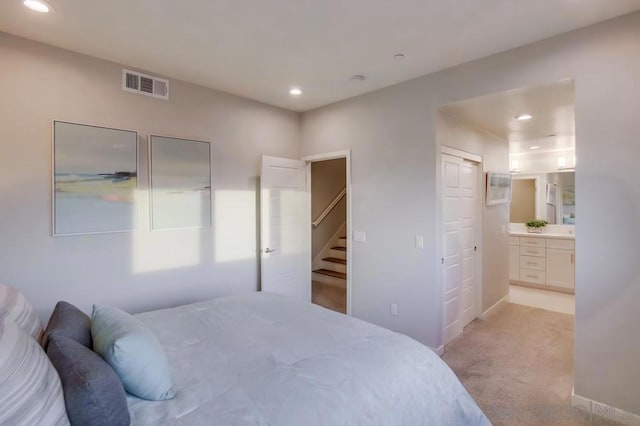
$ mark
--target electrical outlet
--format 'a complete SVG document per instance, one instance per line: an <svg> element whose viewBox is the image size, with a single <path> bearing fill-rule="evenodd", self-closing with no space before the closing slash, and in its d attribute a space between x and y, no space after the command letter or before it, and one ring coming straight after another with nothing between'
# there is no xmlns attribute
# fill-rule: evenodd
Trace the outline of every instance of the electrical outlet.
<svg viewBox="0 0 640 426"><path fill-rule="evenodd" d="M398 308L397 304L393 303L395 304L391 304L390 307L391 315L394 316L398 316Z"/></svg>

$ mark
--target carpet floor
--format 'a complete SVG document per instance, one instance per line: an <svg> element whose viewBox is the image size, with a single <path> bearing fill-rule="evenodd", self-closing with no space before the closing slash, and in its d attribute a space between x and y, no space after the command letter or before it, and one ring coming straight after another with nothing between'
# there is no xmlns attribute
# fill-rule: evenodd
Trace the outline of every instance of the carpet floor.
<svg viewBox="0 0 640 426"><path fill-rule="evenodd" d="M515 304L509 303L484 320L476 319L465 328L463 334L447 345L443 359L451 368L494 425L615 425L619 424L589 414L580 409L571 407L570 400L573 384L574 320L573 316Z"/></svg>

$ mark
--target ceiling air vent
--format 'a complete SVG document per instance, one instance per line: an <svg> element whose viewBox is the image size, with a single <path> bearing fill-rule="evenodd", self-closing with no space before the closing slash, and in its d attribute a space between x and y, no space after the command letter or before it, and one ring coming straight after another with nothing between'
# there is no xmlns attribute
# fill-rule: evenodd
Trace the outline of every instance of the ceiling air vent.
<svg viewBox="0 0 640 426"><path fill-rule="evenodd" d="M155 77L129 70L123 68L123 90L155 97L168 100L169 98L169 82L168 80Z"/></svg>

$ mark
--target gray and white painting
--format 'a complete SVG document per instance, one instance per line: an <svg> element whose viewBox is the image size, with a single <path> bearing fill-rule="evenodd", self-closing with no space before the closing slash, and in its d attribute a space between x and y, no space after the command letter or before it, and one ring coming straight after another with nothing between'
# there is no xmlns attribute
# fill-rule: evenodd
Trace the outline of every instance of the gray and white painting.
<svg viewBox="0 0 640 426"><path fill-rule="evenodd" d="M152 229L169 229L203 227L211 226L211 176L210 143L201 141L172 138L152 135L149 142L150 152Z"/></svg>
<svg viewBox="0 0 640 426"><path fill-rule="evenodd" d="M128 231L135 230L137 222L136 207L137 165L137 132L55 121L54 129L54 235L68 235Z"/></svg>

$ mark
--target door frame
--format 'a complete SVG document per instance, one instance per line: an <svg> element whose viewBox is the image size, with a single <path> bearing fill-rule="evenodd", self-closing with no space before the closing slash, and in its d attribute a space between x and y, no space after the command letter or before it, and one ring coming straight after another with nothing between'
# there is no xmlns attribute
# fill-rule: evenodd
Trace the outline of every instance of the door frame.
<svg viewBox="0 0 640 426"><path fill-rule="evenodd" d="M311 246L312 242L311 215L311 163L344 158L346 161L346 200L347 206L346 223L347 231L346 235L347 239L347 269L346 292L346 315L352 316L352 272L353 266L352 245L352 202L351 179L351 150L344 150L301 157L300 159L306 163L306 191L307 195L306 204L306 215L309 221L306 233L306 243L309 249L309 258L306 263L305 267L307 279L309 300L311 300L312 290L312 255Z"/></svg>
<svg viewBox="0 0 640 426"><path fill-rule="evenodd" d="M440 347L436 348L438 353L444 352L444 329L445 323L444 319L443 278L443 272L440 260L443 256L442 236L443 234L442 211L443 201L441 167L443 154L449 155L473 162L478 163L477 190L477 195L476 208L478 216L479 225L476 231L478 242L478 254L476 258L475 264L478 274L478 280L474 291L476 310L476 318L481 317L483 310L482 302L483 296L483 286L484 282L483 269L484 267L483 232L484 178L483 157L479 155L445 145L441 145L437 156L436 185L437 200L436 213L436 227L438 238L436 238L437 250L438 256L437 281L439 285L441 315L440 340Z"/></svg>

